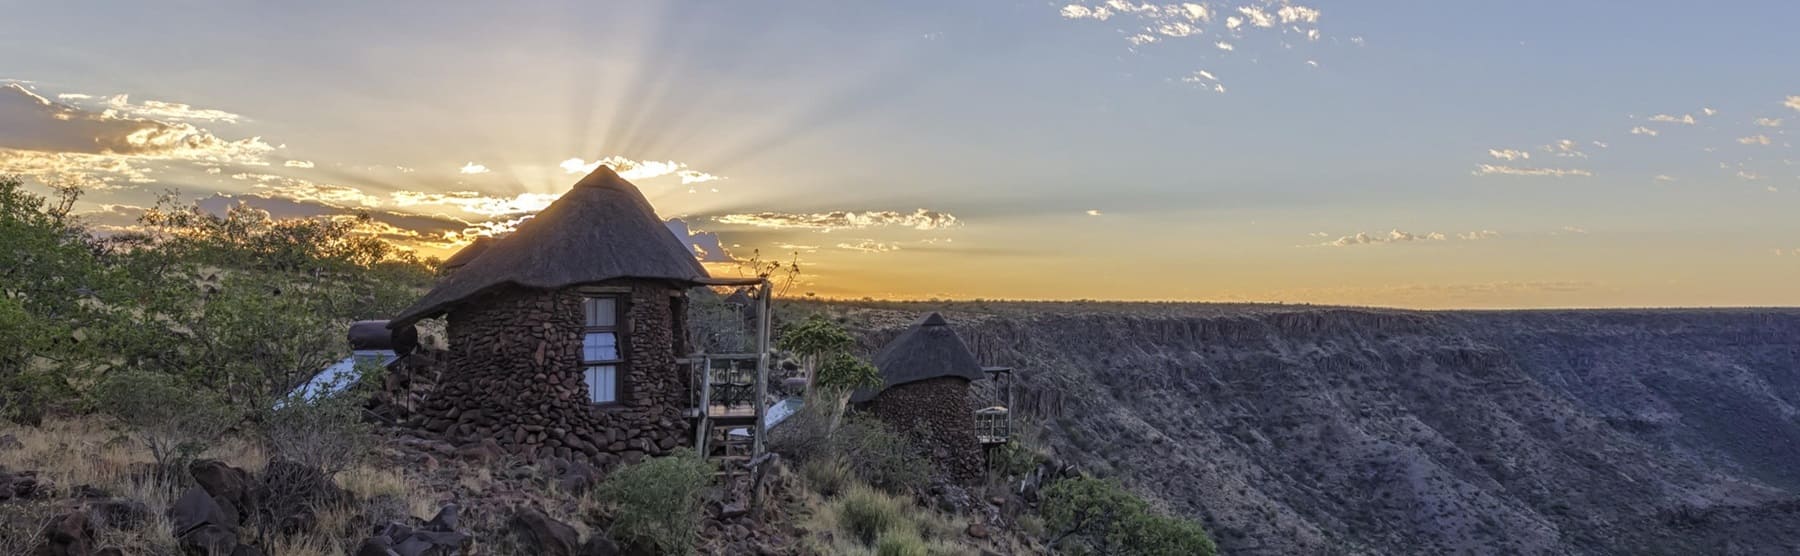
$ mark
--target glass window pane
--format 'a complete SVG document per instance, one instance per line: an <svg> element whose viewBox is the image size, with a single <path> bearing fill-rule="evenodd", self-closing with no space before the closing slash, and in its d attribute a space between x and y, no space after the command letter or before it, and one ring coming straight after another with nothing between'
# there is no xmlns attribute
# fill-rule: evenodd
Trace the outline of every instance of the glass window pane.
<svg viewBox="0 0 1800 556"><path fill-rule="evenodd" d="M583 342L583 361L611 361L620 359L619 354L616 335L611 332L596 332L584 334Z"/></svg>
<svg viewBox="0 0 1800 556"><path fill-rule="evenodd" d="M617 313L616 298L587 298L584 302L585 322L588 327L615 326Z"/></svg>
<svg viewBox="0 0 1800 556"><path fill-rule="evenodd" d="M617 401L616 393L617 368L613 366L595 366L586 368L585 377L590 396L590 401L597 403L607 403Z"/></svg>

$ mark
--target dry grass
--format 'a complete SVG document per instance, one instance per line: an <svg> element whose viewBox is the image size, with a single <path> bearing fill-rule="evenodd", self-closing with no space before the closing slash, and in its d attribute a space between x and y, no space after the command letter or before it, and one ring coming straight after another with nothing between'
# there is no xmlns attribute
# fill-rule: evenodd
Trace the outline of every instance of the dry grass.
<svg viewBox="0 0 1800 556"><path fill-rule="evenodd" d="M978 553L975 549L957 543L962 530L941 515L916 505L912 500L893 496L863 484L853 483L840 496L828 498L811 492L804 495L808 513L801 527L814 533L805 538L803 549L812 554L889 556L917 554L923 556L971 556Z"/></svg>

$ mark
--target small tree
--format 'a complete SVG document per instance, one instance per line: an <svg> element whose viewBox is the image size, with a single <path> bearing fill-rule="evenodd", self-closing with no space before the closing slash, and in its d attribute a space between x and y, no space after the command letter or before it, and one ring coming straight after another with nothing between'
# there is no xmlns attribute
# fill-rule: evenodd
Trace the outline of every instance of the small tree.
<svg viewBox="0 0 1800 556"><path fill-rule="evenodd" d="M359 362L354 378L345 378L346 384L329 384L319 389L327 393L309 397L305 391L298 391L286 397L263 418L263 433L272 456L318 468L330 475L348 468L361 460L375 443L371 425L364 418L364 408L376 384L380 384L382 368L378 365Z"/></svg>
<svg viewBox="0 0 1800 556"><path fill-rule="evenodd" d="M211 392L184 384L169 375L140 371L127 371L112 374L97 388L95 400L102 412L115 418L132 430L151 452L160 472L179 475L187 460L197 455L236 421L234 411L218 396Z"/></svg>
<svg viewBox="0 0 1800 556"><path fill-rule="evenodd" d="M806 395L810 402L814 397L822 364L839 354L845 353L855 345L855 340L842 327L821 315L815 314L802 322L786 327L777 342L777 348L790 352L799 358L807 376Z"/></svg>
<svg viewBox="0 0 1800 556"><path fill-rule="evenodd" d="M879 372L874 365L846 352L838 352L828 356L818 370L817 387L822 394L814 397L818 400L829 399L833 402L831 428L836 429L853 392L858 389L880 387L882 382Z"/></svg>

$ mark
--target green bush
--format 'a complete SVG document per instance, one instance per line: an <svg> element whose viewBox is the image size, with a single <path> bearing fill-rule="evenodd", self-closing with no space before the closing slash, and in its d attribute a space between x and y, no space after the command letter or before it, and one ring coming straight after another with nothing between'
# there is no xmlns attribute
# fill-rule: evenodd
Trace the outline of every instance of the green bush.
<svg viewBox="0 0 1800 556"><path fill-rule="evenodd" d="M916 538L916 525L909 519L906 502L873 489L857 486L849 490L836 504L839 524L865 545L873 545L877 539L893 532L910 528Z"/></svg>
<svg viewBox="0 0 1800 556"><path fill-rule="evenodd" d="M931 462L923 456L912 441L876 418L864 415L855 415L846 421L833 436L833 451L842 456L854 475L870 485L895 493L911 492L924 487L930 478Z"/></svg>
<svg viewBox="0 0 1800 556"><path fill-rule="evenodd" d="M877 556L928 556L930 552L925 543L915 531L898 530L882 535L876 542L874 547Z"/></svg>
<svg viewBox="0 0 1800 556"><path fill-rule="evenodd" d="M263 416L262 431L271 456L312 466L333 474L353 466L366 456L375 443L372 426L364 418L364 407L373 389L382 379L382 367L370 364L358 364L359 383L339 385L343 389L327 388L334 393L309 399L302 393L291 394Z"/></svg>
<svg viewBox="0 0 1800 556"><path fill-rule="evenodd" d="M1131 493L1114 481L1080 477L1056 482L1042 492L1041 513L1050 532L1049 543L1055 548L1078 554L1107 554L1157 556L1209 556L1216 553L1216 547L1201 526L1193 522L1154 511L1146 501Z"/></svg>
<svg viewBox="0 0 1800 556"><path fill-rule="evenodd" d="M616 470L598 487L596 493L603 503L611 505L613 518L610 533L614 539L626 545L665 554L687 554L692 552L701 516L703 491L712 480L715 466L688 449L680 448L667 457L654 458Z"/></svg>
<svg viewBox="0 0 1800 556"><path fill-rule="evenodd" d="M853 473L849 466L841 459L835 458L817 458L807 461L800 466L801 475L815 492L827 497L834 496L844 491L854 480Z"/></svg>
<svg viewBox="0 0 1800 556"><path fill-rule="evenodd" d="M202 452L219 436L238 421L238 414L217 395L181 382L173 376L143 371L123 371L111 375L96 388L94 399L100 411L115 418L131 429L136 437L145 444L156 461L159 471L179 477L187 461Z"/></svg>

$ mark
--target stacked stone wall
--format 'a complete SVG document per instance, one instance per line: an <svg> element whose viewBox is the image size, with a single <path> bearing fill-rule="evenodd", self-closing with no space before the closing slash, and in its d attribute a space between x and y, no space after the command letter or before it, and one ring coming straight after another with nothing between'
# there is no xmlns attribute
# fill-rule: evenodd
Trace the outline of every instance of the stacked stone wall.
<svg viewBox="0 0 1800 556"><path fill-rule="evenodd" d="M475 444L489 438L510 454L532 459L552 457L589 460L602 466L664 454L691 439L683 413L689 404L688 373L676 367L676 313L685 309L681 290L660 282L617 280L590 286L628 287L631 293L619 334L627 356L617 404L601 405L590 403L581 363L582 297L574 288L551 291L512 287L484 294L453 308L448 317L449 365L431 396L418 411L413 423L458 444Z"/></svg>
<svg viewBox="0 0 1800 556"><path fill-rule="evenodd" d="M882 421L907 434L942 473L964 483L978 481L983 475L983 455L975 433L975 423L969 399L969 381L954 377L941 377L892 387L881 392L871 403L870 410Z"/></svg>

